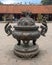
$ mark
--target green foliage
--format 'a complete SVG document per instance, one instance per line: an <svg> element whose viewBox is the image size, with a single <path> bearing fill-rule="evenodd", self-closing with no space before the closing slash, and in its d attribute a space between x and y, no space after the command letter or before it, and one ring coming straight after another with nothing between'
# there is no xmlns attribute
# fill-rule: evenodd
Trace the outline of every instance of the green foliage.
<svg viewBox="0 0 52 65"><path fill-rule="evenodd" d="M0 5L3 4L0 0Z"/></svg>
<svg viewBox="0 0 52 65"><path fill-rule="evenodd" d="M2 17L5 22L6 20L7 15L5 15Z"/></svg>
<svg viewBox="0 0 52 65"><path fill-rule="evenodd" d="M39 14L38 15L37 20L39 23L42 22L43 15Z"/></svg>
<svg viewBox="0 0 52 65"><path fill-rule="evenodd" d="M43 0L40 2L44 5L52 5L52 0Z"/></svg>

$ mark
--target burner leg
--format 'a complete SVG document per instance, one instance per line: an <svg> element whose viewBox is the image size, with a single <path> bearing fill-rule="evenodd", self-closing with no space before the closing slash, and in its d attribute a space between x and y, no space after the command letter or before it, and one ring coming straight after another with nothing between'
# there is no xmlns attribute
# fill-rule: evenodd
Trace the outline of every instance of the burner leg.
<svg viewBox="0 0 52 65"><path fill-rule="evenodd" d="M16 40L18 41L17 45L21 45L21 40Z"/></svg>
<svg viewBox="0 0 52 65"><path fill-rule="evenodd" d="M36 42L35 44L36 40L33 40L33 45L36 45Z"/></svg>

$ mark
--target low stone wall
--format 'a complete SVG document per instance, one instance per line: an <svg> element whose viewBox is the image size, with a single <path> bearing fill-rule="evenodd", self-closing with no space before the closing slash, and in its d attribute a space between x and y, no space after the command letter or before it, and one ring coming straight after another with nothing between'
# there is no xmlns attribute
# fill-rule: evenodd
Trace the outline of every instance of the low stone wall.
<svg viewBox="0 0 52 65"><path fill-rule="evenodd" d="M0 21L0 23L4 23L8 22L12 23L16 23L18 21L11 21L13 22L7 21ZM52 23L52 21L47 21L48 23ZM36 21L35 21L35 22L39 23Z"/></svg>
<svg viewBox="0 0 52 65"><path fill-rule="evenodd" d="M13 22L9 21L0 21L0 23L5 23L7 22L14 23L18 21L11 21Z"/></svg>

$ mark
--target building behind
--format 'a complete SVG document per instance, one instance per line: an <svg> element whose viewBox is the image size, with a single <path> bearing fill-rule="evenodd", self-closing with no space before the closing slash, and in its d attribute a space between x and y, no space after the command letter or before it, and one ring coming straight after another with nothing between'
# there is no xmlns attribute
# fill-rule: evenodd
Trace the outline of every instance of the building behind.
<svg viewBox="0 0 52 65"><path fill-rule="evenodd" d="M10 18L12 19L12 18L16 20L22 17L22 16L21 12L26 11L32 12L32 13L31 17L36 20L37 20L38 15L40 14L44 16L46 15L47 16L49 21L52 21L52 5L15 5L9 4L11 5L0 5L0 21L2 21L6 19L6 20Z"/></svg>

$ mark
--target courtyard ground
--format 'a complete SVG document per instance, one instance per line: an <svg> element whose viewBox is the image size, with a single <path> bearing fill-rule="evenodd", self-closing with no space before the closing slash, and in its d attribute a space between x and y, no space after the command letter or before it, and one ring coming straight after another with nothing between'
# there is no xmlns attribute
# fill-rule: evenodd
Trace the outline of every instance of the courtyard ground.
<svg viewBox="0 0 52 65"><path fill-rule="evenodd" d="M22 59L16 56L16 54L15 56L13 52L14 46L17 42L12 36L11 34L11 36L7 36L7 35L4 30L5 23L0 23L0 65L52 65L52 23L48 23L48 33L47 31L46 37L41 36L37 41L36 43L39 45L40 52L39 55L34 58L30 59L26 60L28 59ZM12 24L10 25L14 25L16 24ZM38 24L36 25L40 25L42 24Z"/></svg>

